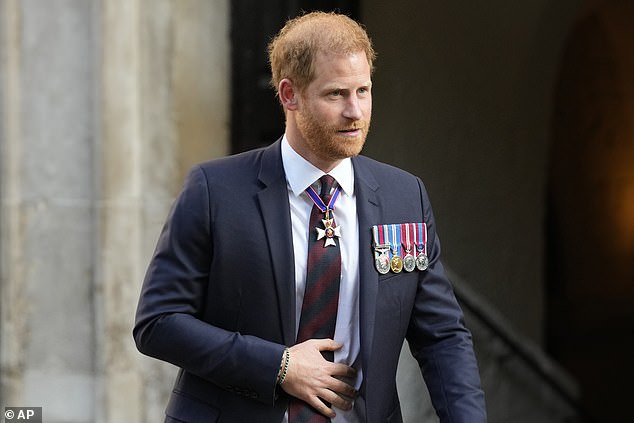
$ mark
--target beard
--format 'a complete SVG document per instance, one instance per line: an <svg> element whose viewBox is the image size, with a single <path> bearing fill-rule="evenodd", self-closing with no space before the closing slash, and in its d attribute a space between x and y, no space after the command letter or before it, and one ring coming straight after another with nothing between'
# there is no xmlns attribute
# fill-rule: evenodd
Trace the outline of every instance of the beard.
<svg viewBox="0 0 634 423"><path fill-rule="evenodd" d="M370 119L364 120L348 121L333 125L325 123L317 118L308 109L305 113L298 114L296 120L298 129L306 143L306 145L311 152L322 159L329 160L340 160L358 155L361 151L364 145L370 126ZM359 134L355 136L346 135L345 131L355 130L356 129L360 130Z"/></svg>

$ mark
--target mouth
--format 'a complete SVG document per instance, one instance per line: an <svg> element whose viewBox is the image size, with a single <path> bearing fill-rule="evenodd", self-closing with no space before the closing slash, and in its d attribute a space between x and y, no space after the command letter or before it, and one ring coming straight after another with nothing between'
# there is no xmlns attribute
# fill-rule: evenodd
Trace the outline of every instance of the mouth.
<svg viewBox="0 0 634 423"><path fill-rule="evenodd" d="M359 128L351 128L347 129L339 130L338 133L345 136L354 137L361 135L363 129Z"/></svg>

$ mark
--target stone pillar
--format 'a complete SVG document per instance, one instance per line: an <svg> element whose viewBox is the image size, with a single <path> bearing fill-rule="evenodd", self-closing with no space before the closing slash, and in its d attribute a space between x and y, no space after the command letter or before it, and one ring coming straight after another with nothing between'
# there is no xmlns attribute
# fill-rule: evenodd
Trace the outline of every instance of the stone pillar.
<svg viewBox="0 0 634 423"><path fill-rule="evenodd" d="M229 150L229 4L227 0L21 0L0 0L0 382L0 406L43 406L46 422L160 422L176 371L175 367L141 356L134 347L131 330L143 275L164 219L188 168L195 162L226 154Z"/></svg>
<svg viewBox="0 0 634 423"><path fill-rule="evenodd" d="M137 281L142 277L141 224L141 193L142 155L140 89L140 30L139 1L121 0L102 1L100 13L102 29L100 99L101 123L100 140L96 154L101 176L97 183L97 209L98 229L95 297L97 314L97 367L100 380L99 402L100 408L95 420L105 422L128 421L142 421L142 377L138 358L130 337Z"/></svg>
<svg viewBox="0 0 634 423"><path fill-rule="evenodd" d="M0 4L2 36L2 129L0 165L1 196L0 268L2 388L2 406L43 406L48 422L88 422L94 413L94 315L92 293L94 215L93 202L94 177L92 151L95 126L93 99L95 72L91 55L94 39L91 2L60 0L46 2L3 0Z"/></svg>
<svg viewBox="0 0 634 423"><path fill-rule="evenodd" d="M100 152L101 176L98 187L100 236L96 250L100 252L96 289L101 331L97 341L102 392L100 420L108 422L131 421L160 422L176 371L174 367L141 356L135 349L131 337L133 317L144 271L169 208L187 170L193 163L228 153L228 57L228 1L113 0L101 2L102 30L102 77L100 101L102 114Z"/></svg>
<svg viewBox="0 0 634 423"><path fill-rule="evenodd" d="M0 238L0 331L0 407L14 403L23 391L23 338L20 334L26 333L25 315L20 311L26 309L20 300L24 297L24 280L15 276L24 273L20 255L24 243L22 231L14 222L19 222L19 211L15 204L18 200L20 187L18 182L20 149L20 92L19 88L21 63L19 30L21 15L16 0L1 0L0 5L0 101L0 149ZM14 246L9 252L8 244Z"/></svg>

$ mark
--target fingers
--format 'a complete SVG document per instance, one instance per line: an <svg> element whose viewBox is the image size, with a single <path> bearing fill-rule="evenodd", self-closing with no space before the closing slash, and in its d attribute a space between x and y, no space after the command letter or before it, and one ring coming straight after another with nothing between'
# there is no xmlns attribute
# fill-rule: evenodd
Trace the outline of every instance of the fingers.
<svg viewBox="0 0 634 423"><path fill-rule="evenodd" d="M347 365L338 363L332 363L330 374L333 376L349 378L355 378L357 374L357 370Z"/></svg>
<svg viewBox="0 0 634 423"><path fill-rule="evenodd" d="M340 349L340 348L344 345L340 343L331 339L315 339L306 342L312 342L314 343L316 348L320 351L335 351Z"/></svg>
<svg viewBox="0 0 634 423"><path fill-rule="evenodd" d="M312 407L320 413L329 418L333 418L337 415L336 414L333 409L329 407L318 397L311 398L308 402Z"/></svg>
<svg viewBox="0 0 634 423"><path fill-rule="evenodd" d="M335 389L331 388L325 388L316 395L305 400L320 413L332 419L336 414L333 408L344 410L350 410L353 406L353 399L356 394L355 390L347 384L340 382ZM349 395L343 396L339 392L345 392L351 394Z"/></svg>
<svg viewBox="0 0 634 423"><path fill-rule="evenodd" d="M328 389L332 391L336 395L343 398L345 400L353 400L357 397L358 393L354 387L348 383L339 379L333 378L334 380Z"/></svg>
<svg viewBox="0 0 634 423"><path fill-rule="evenodd" d="M338 378L333 374L317 395L321 400L325 401L335 407L344 410L348 410L352 408L354 401L358 395L358 393L354 386L345 381ZM340 368L348 368L348 366L342 365L335 365ZM344 371L347 375L350 372Z"/></svg>
<svg viewBox="0 0 634 423"><path fill-rule="evenodd" d="M322 414L331 418L335 415L333 408L348 410L352 408L353 402L357 395L353 381L356 377L356 369L341 363L333 363L324 359L322 351L335 351L341 348L342 344L331 339L311 339L295 345L289 348L290 358L287 376L281 387L289 394L305 401Z"/></svg>
<svg viewBox="0 0 634 423"><path fill-rule="evenodd" d="M324 401L332 405L331 406L330 411L334 413L333 407L342 410L349 410L353 407L353 402L350 398L346 398L338 395L332 391L326 391L323 393L323 397L319 397ZM322 402L325 408L328 408L327 405Z"/></svg>

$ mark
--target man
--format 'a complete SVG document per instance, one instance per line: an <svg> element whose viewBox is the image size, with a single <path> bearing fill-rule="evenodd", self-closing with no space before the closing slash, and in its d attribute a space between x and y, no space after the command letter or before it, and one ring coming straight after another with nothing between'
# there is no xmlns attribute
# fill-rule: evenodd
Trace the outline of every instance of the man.
<svg viewBox="0 0 634 423"><path fill-rule="evenodd" d="M195 166L172 209L147 272L138 307L134 335L139 351L181 367L166 413L168 422L402 422L395 380L398 358L404 338L408 339L412 353L419 362L435 408L442 422L485 423L484 401L471 339L439 258L440 249L430 204L421 180L407 173L359 155L370 127L373 51L368 35L357 23L342 15L314 12L289 21L269 46L273 82L286 117L285 135L269 147Z"/></svg>

